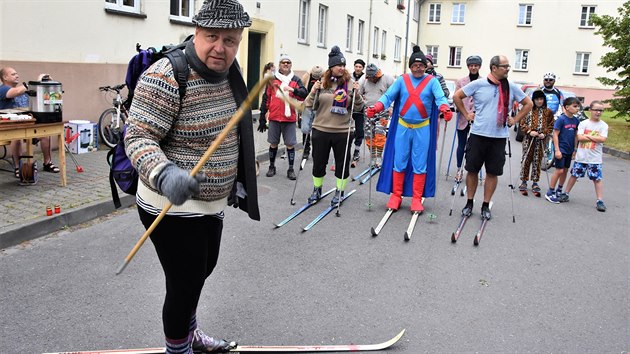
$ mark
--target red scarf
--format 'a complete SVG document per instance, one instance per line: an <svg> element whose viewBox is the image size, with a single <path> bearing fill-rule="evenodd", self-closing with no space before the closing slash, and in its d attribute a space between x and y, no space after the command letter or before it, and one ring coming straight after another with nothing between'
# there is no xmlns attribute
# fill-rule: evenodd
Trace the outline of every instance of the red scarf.
<svg viewBox="0 0 630 354"><path fill-rule="evenodd" d="M507 79L498 80L493 76L490 73L487 78L488 82L493 85L498 86L497 88L499 95L498 105L497 110L497 127L505 127L507 123L508 114L509 110L509 99L510 95L509 88L509 83Z"/></svg>

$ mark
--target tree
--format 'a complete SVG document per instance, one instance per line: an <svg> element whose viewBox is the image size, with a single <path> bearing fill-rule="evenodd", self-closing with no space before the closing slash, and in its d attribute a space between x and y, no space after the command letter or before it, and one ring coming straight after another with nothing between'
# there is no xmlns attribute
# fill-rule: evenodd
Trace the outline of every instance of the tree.
<svg viewBox="0 0 630 354"><path fill-rule="evenodd" d="M594 14L591 18L592 22L599 29L594 33L602 36L605 45L614 49L602 57L599 64L607 68L607 72L617 74L613 77L598 77L597 79L605 85L612 86L616 89L612 99L606 101L613 109L618 111L614 118L621 117L630 117L630 0L627 1L618 9L619 17L614 17L607 15L599 16Z"/></svg>

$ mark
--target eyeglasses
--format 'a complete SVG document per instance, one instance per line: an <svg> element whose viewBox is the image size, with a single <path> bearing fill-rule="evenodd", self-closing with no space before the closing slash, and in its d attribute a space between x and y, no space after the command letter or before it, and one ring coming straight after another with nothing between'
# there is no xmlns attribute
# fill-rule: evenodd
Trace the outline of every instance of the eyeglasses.
<svg viewBox="0 0 630 354"><path fill-rule="evenodd" d="M280 63L280 64L284 64L288 65L292 63L289 61L283 61L281 62Z"/></svg>
<svg viewBox="0 0 630 354"><path fill-rule="evenodd" d="M596 112L600 112L600 113L604 111L604 109L591 109L591 111Z"/></svg>
<svg viewBox="0 0 630 354"><path fill-rule="evenodd" d="M511 67L511 65L507 64L500 64L495 66L505 68L507 69L510 69Z"/></svg>

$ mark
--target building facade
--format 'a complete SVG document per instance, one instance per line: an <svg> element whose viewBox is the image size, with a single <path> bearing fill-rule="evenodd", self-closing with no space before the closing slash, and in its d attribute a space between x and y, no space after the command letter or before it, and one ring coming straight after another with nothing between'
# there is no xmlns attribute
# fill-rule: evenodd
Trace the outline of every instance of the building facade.
<svg viewBox="0 0 630 354"><path fill-rule="evenodd" d="M595 99L612 98L612 88L603 86L596 78L609 75L604 68L598 65L600 58L610 49L603 46L603 41L590 21L591 14L618 16L617 8L622 7L623 1L541 0L537 1L485 0L455 1L440 1L424 0L421 7L420 37L423 49L437 57L437 70L448 79L456 79L467 75L465 59L472 54L480 55L484 61L481 72L485 76L489 71L488 65L491 57L498 54L506 55L511 63L510 80L521 83L542 84L543 75L548 72L556 73L556 85L562 89L573 92L587 103Z"/></svg>

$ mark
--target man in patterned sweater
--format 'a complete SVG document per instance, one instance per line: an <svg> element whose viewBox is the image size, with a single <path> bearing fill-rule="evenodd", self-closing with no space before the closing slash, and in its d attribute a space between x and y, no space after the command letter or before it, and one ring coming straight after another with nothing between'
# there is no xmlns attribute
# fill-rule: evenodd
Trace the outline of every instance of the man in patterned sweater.
<svg viewBox="0 0 630 354"><path fill-rule="evenodd" d="M251 111L247 110L238 127L232 130L218 149L194 178L189 175L206 150L221 132L247 95L247 89L235 58L242 38L243 28L251 25L250 17L237 0L207 0L193 20L196 26L195 35L185 48L185 56L190 68L185 96L180 98L178 85L168 58L161 59L145 71L139 79L130 113L125 141L127 153L140 175L137 197L138 211L143 225L148 228L169 201L174 205L150 236L166 277L166 296L163 307L163 322L167 353L215 352L230 349L230 343L207 336L197 328L196 309L205 280L212 272L217 262L222 232L224 209L229 205L242 208L253 220L259 220Z"/></svg>

